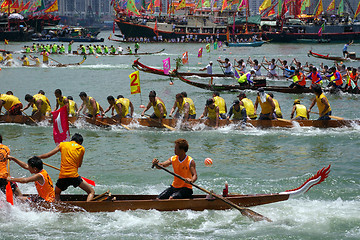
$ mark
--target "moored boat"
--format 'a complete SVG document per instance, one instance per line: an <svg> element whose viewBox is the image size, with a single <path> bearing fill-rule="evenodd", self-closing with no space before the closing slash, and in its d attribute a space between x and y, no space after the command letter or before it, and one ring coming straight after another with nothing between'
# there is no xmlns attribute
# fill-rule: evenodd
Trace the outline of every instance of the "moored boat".
<svg viewBox="0 0 360 240"><path fill-rule="evenodd" d="M256 41L252 42L228 42L230 43L226 42L225 44L230 47L258 47L262 46L265 42L266 41Z"/></svg>
<svg viewBox="0 0 360 240"><path fill-rule="evenodd" d="M87 195L61 195L61 202L50 204L52 203L43 202L33 206L39 209L49 209L64 212L84 211L91 212L111 212L119 210L122 211L143 209L144 210L148 210L152 209L160 211L194 210L194 211L215 210L222 210L231 209L230 205L209 195L193 195L193 199L188 199L158 200L156 195L122 195L102 194L103 196L94 201L86 202ZM287 200L291 198L297 197L306 192L312 187L324 181L330 172L330 164L329 166L320 170L313 176L304 182L300 187L282 192L271 194L257 194L245 195L231 194L226 197L225 198L238 206L245 207L249 207L273 203Z"/></svg>

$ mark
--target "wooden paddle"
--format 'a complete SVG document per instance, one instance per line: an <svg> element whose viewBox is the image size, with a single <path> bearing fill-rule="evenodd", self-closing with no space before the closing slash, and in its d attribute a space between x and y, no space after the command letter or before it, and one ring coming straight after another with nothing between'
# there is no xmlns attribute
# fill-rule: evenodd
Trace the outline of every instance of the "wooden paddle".
<svg viewBox="0 0 360 240"><path fill-rule="evenodd" d="M81 177L83 180L91 185L95 186L95 182L93 180L85 178L86 177ZM44 162L42 163L47 166L57 170L60 171L60 168L58 168L49 164L48 164Z"/></svg>
<svg viewBox="0 0 360 240"><path fill-rule="evenodd" d="M190 182L189 184L214 197L224 202L234 208L240 211L242 215L247 217L253 220L254 221L260 221L265 220L269 222L273 222L270 219L252 210L245 208L239 206L235 204L226 198L223 197L207 190L195 184ZM163 167L158 164L154 164L152 167L156 166L160 168L174 176L186 182L186 179L175 173Z"/></svg>
<svg viewBox="0 0 360 240"><path fill-rule="evenodd" d="M120 122L117 122L115 119L111 118L109 119L113 119L111 120L115 123L120 123L120 125L124 128L128 130L134 130L129 127L121 123L121 119Z"/></svg>
<svg viewBox="0 0 360 240"><path fill-rule="evenodd" d="M291 120L287 120L282 118L277 118L277 120L289 123L293 123L292 122Z"/></svg>
<svg viewBox="0 0 360 240"><path fill-rule="evenodd" d="M14 205L13 196L13 192L12 190L10 181L8 181L6 187L6 198L7 202L8 202L12 205ZM7 161L8 174L10 177L10 161L8 158Z"/></svg>
<svg viewBox="0 0 360 240"><path fill-rule="evenodd" d="M30 119L33 123L37 124L37 122L31 117L27 114L25 114L27 113L22 110L21 111L22 113Z"/></svg>
<svg viewBox="0 0 360 240"><path fill-rule="evenodd" d="M340 117L329 115L329 117L337 120L344 120L344 118L342 117ZM317 112L312 112L312 111L309 113L320 114Z"/></svg>
<svg viewBox="0 0 360 240"><path fill-rule="evenodd" d="M168 125L158 121L150 117L150 115L146 114L144 115L148 116L148 119L153 120L151 121L156 122L167 128L172 131L175 131L176 129Z"/></svg>
<svg viewBox="0 0 360 240"><path fill-rule="evenodd" d="M111 124L101 121L95 118L95 121L100 123L101 124L105 126L113 126ZM83 115L84 117L90 120L92 120L92 118L85 115Z"/></svg>
<svg viewBox="0 0 360 240"><path fill-rule="evenodd" d="M52 58L48 57L50 59L61 65L65 65L61 63Z"/></svg>

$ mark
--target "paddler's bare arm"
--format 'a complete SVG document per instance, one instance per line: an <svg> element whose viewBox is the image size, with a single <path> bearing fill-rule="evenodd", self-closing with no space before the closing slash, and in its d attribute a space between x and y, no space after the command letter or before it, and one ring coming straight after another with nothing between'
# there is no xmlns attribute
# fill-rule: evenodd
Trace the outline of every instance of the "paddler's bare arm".
<svg viewBox="0 0 360 240"><path fill-rule="evenodd" d="M159 165L163 167L167 167L171 165L171 158L170 158L167 160L161 163L158 162L160 161L156 158L155 157L152 161L152 164L156 166L157 169L161 169L155 165Z"/></svg>
<svg viewBox="0 0 360 240"><path fill-rule="evenodd" d="M308 110L308 113L310 113L311 109L312 109L316 102L316 98L314 99L313 100Z"/></svg>
<svg viewBox="0 0 360 240"><path fill-rule="evenodd" d="M174 112L177 106L176 104L176 100L170 112L169 117L172 117L172 115Z"/></svg>
<svg viewBox="0 0 360 240"><path fill-rule="evenodd" d="M129 104L131 117L133 117L134 108L132 103L131 100Z"/></svg>
<svg viewBox="0 0 360 240"><path fill-rule="evenodd" d="M193 183L197 180L197 176L196 165L194 160L192 160L190 164L190 169L192 176L192 178L191 179L187 179L189 183L191 183L189 182Z"/></svg>
<svg viewBox="0 0 360 240"><path fill-rule="evenodd" d="M157 105L160 113L160 118L159 116L160 123L163 118L164 114L164 110L162 104L158 103L160 104Z"/></svg>
<svg viewBox="0 0 360 240"><path fill-rule="evenodd" d="M16 163L21 167L27 170L28 170L28 164L27 164L24 162L14 157L9 155L8 158L10 160L14 161Z"/></svg>
<svg viewBox="0 0 360 240"><path fill-rule="evenodd" d="M38 181L40 184L44 184L44 180L41 174L37 173L39 174L35 174L29 177L22 178L18 178L8 177L7 180L11 182L27 183L32 182Z"/></svg>
<svg viewBox="0 0 360 240"><path fill-rule="evenodd" d="M326 98L322 98L321 101L324 105L325 106L324 109L320 114L320 116L324 116L325 112L329 109L330 106L329 103Z"/></svg>
<svg viewBox="0 0 360 240"><path fill-rule="evenodd" d="M59 144L58 146L54 148L54 149L49 152L38 156L41 160L42 159L48 158L52 156L58 152L60 151Z"/></svg>
<svg viewBox="0 0 360 240"><path fill-rule="evenodd" d="M144 116L146 111L149 109L150 109L150 108L152 105L150 101L148 104L141 114L141 116Z"/></svg>

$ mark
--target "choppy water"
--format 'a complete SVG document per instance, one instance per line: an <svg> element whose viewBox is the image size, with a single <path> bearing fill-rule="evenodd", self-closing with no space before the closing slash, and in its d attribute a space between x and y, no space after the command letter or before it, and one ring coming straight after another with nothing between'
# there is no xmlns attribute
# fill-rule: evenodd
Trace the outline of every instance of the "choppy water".
<svg viewBox="0 0 360 240"><path fill-rule="evenodd" d="M129 131L120 128L104 129L77 124L78 128L71 128L71 133L80 132L84 137L85 157L83 165L79 171L82 176L95 180L97 194L110 189L113 194L158 194L172 182L172 176L160 170L151 169L151 160L155 157L164 160L173 155L173 142L178 138L186 138L190 144L189 155L195 159L199 176L197 184L220 193L225 181L229 181L229 191L239 193L274 193L297 187L318 170L332 164L330 178L301 197L283 202L251 208L272 219L273 223L263 222L255 223L244 217L237 210L196 212L192 211L162 212L153 211L136 211L104 213L75 213L65 214L50 212L38 212L18 206L12 207L2 204L0 210L0 239L96 239L306 239L360 239L360 193L358 149L360 141L359 125L351 128L329 129L305 128L260 130L256 129L235 130L229 127L213 130L187 131L170 131L147 128ZM136 115L141 113L140 104L146 104L148 91L155 89L170 111L177 92L185 91L195 101L198 117L203 109L206 99L212 96L210 92L186 85L178 80L174 80L174 85L169 85L169 79L140 72L142 95L130 96L128 75L133 71L131 64L136 58L132 56L89 56L82 66L63 68L45 68L3 67L0 73L0 92L11 90L22 99L26 93L35 94L40 88L45 91L53 106L55 106L54 90L60 87L65 95L72 95L80 105L79 92L84 91L97 100L103 107L107 107L106 96L122 94L134 103ZM197 50L204 44L141 44L141 51L155 51L165 48L165 52L159 55L141 57L141 62L154 67L161 67L163 59L170 57L172 61L185 51L189 52L189 65L182 69L193 71L206 65L209 60L215 61L218 57L243 58L251 57L261 59L265 54L268 59L279 57L290 61L295 57L303 62L308 61L317 65L322 61L305 56L310 47L316 52L341 55L342 44L266 44L259 48L233 48L205 53L202 59L197 59ZM12 124L0 124L0 131L4 139L3 143L9 146L13 155L25 161L33 155L44 153L54 148L51 126L24 126ZM343 94L328 96L334 115L352 119L359 119L358 96ZM299 97L307 107L313 98L312 94L296 95L273 93L280 103L285 119L290 117L293 100ZM81 56L50 56L63 63L81 61ZM30 176L12 162L11 167L11 176ZM36 193L35 187L31 184L24 184L19 186L24 193ZM221 93L229 106L236 97L237 93ZM61 155L55 155L46 161L50 164L59 166ZM8 50L19 50L24 43L9 43ZM215 164L206 168L203 162L206 157L212 158ZM54 169L47 169L55 182L58 174ZM360 45L352 45L350 50L360 54ZM82 193L79 189L69 188L66 193ZM248 97L255 100L255 92L247 91ZM359 66L356 61L346 65ZM214 72L222 71L214 66ZM215 79L223 82L232 80ZM121 44L125 50L128 44ZM108 45L118 43L104 42ZM105 38L109 33L102 33ZM276 82L285 85L289 83Z"/></svg>

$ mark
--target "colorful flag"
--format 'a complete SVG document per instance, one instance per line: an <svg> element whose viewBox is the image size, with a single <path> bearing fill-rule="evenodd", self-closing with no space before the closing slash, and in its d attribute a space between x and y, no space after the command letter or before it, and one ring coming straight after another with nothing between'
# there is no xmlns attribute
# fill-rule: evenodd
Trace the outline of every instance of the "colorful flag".
<svg viewBox="0 0 360 240"><path fill-rule="evenodd" d="M202 56L203 48L200 48L198 51L198 58L201 58Z"/></svg>
<svg viewBox="0 0 360 240"><path fill-rule="evenodd" d="M278 0L278 7L277 12L278 12L277 16L280 17L282 12L282 8L283 4L282 6L282 0Z"/></svg>
<svg viewBox="0 0 360 240"><path fill-rule="evenodd" d="M160 0L154 0L154 7L160 7Z"/></svg>
<svg viewBox="0 0 360 240"><path fill-rule="evenodd" d="M128 0L127 3L126 9L131 12L135 14L136 16L140 16L140 14L137 8L136 8L134 0Z"/></svg>
<svg viewBox="0 0 360 240"><path fill-rule="evenodd" d="M41 0L38 0L34 2L28 10L31 11L35 11L40 5L41 7Z"/></svg>
<svg viewBox="0 0 360 240"><path fill-rule="evenodd" d="M195 9L199 9L202 8L202 0L198 0L198 2L196 6L195 5Z"/></svg>
<svg viewBox="0 0 360 240"><path fill-rule="evenodd" d="M322 0L320 0L317 6L315 13L314 12L315 18L322 14L322 13L324 10L323 9L323 5Z"/></svg>
<svg viewBox="0 0 360 240"><path fill-rule="evenodd" d="M304 10L308 7L310 7L310 0L304 0L301 5L301 12L306 11Z"/></svg>
<svg viewBox="0 0 360 240"><path fill-rule="evenodd" d="M13 197L13 193L9 180L6 186L6 198L7 202L8 202L12 205L14 205Z"/></svg>
<svg viewBox="0 0 360 240"><path fill-rule="evenodd" d="M140 82L139 71L136 71L134 72L129 75L130 81L130 88L131 94L136 94L141 93Z"/></svg>
<svg viewBox="0 0 360 240"><path fill-rule="evenodd" d="M158 31L157 22L157 18L155 22L154 30L153 30L156 36L158 37Z"/></svg>
<svg viewBox="0 0 360 240"><path fill-rule="evenodd" d="M220 49L222 46L222 41L219 41L218 46Z"/></svg>
<svg viewBox="0 0 360 240"><path fill-rule="evenodd" d="M355 13L354 18L355 18L359 15L360 11L360 1L357 8L357 9Z"/></svg>
<svg viewBox="0 0 360 240"><path fill-rule="evenodd" d="M239 5L237 9L237 11L241 11L242 9L247 8L248 4L248 0L242 0Z"/></svg>
<svg viewBox="0 0 360 240"><path fill-rule="evenodd" d="M235 72L234 70L234 76L237 81L238 81L241 76L241 75L238 71L238 69L234 67Z"/></svg>
<svg viewBox="0 0 360 240"><path fill-rule="evenodd" d="M214 50L217 50L218 46L218 42L216 40L214 43Z"/></svg>
<svg viewBox="0 0 360 240"><path fill-rule="evenodd" d="M170 57L167 58L163 60L163 64L164 74L169 75L170 69L171 68L170 63Z"/></svg>
<svg viewBox="0 0 360 240"><path fill-rule="evenodd" d="M227 4L227 0L223 0L222 5L221 11L222 13L224 9L225 10L226 9L228 5Z"/></svg>
<svg viewBox="0 0 360 240"><path fill-rule="evenodd" d="M210 1L211 0L205 0L202 5L203 7L208 8L211 6Z"/></svg>
<svg viewBox="0 0 360 240"><path fill-rule="evenodd" d="M318 36L322 36L322 32L324 31L325 27L325 21L321 26L318 32Z"/></svg>
<svg viewBox="0 0 360 240"><path fill-rule="evenodd" d="M181 0L181 1L177 7L176 6L176 10L178 10L186 7L186 0Z"/></svg>
<svg viewBox="0 0 360 240"><path fill-rule="evenodd" d="M9 41L10 40L4 39L5 46L6 45L8 45Z"/></svg>
<svg viewBox="0 0 360 240"><path fill-rule="evenodd" d="M210 53L210 44L209 42L206 46L206 49L207 53Z"/></svg>
<svg viewBox="0 0 360 240"><path fill-rule="evenodd" d="M70 141L70 135L68 119L68 112L67 107L66 105L57 110L52 112L53 124L53 137L56 145L60 144L62 142L66 141Z"/></svg>
<svg viewBox="0 0 360 240"><path fill-rule="evenodd" d="M266 16L271 16L275 14L275 9L274 11L275 6L273 6L270 10L270 12L269 10Z"/></svg>
<svg viewBox="0 0 360 240"><path fill-rule="evenodd" d="M339 4L338 10L337 13L338 15L343 16L344 14L344 4L343 0L341 0Z"/></svg>
<svg viewBox="0 0 360 240"><path fill-rule="evenodd" d="M261 13L271 6L271 0L264 0L262 4L261 4L259 8L259 12Z"/></svg>
<svg viewBox="0 0 360 240"><path fill-rule="evenodd" d="M184 54L183 52L182 59L182 63L184 64L188 64L188 54L187 50Z"/></svg>
<svg viewBox="0 0 360 240"><path fill-rule="evenodd" d="M282 5L282 9L281 16L282 18L288 11L288 7L287 9L286 1L284 1Z"/></svg>
<svg viewBox="0 0 360 240"><path fill-rule="evenodd" d="M1 8L5 8L12 4L12 1L10 0L4 0L2 4L1 3Z"/></svg>
<svg viewBox="0 0 360 240"><path fill-rule="evenodd" d="M335 0L332 0L327 9L327 11L331 11L335 9Z"/></svg>
<svg viewBox="0 0 360 240"><path fill-rule="evenodd" d="M29 2L31 1L27 2L24 6L19 9L19 12L23 12L23 10L25 14L28 10L31 2Z"/></svg>
<svg viewBox="0 0 360 240"><path fill-rule="evenodd" d="M58 11L58 0L56 0L45 10L43 11L46 13L54 12Z"/></svg>

